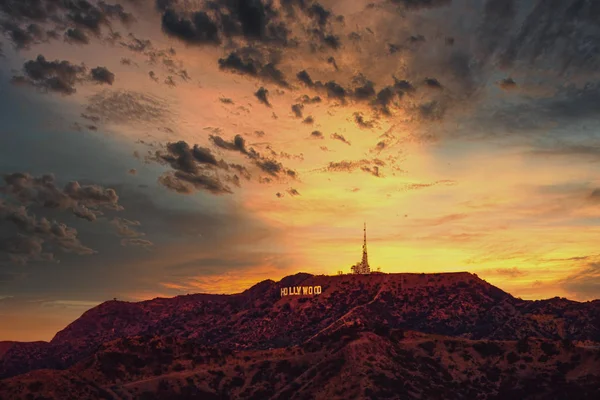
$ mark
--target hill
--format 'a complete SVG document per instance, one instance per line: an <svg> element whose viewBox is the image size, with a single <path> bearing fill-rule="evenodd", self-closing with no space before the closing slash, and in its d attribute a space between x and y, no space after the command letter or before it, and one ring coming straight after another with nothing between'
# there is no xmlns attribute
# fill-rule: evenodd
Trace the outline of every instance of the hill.
<svg viewBox="0 0 600 400"><path fill-rule="evenodd" d="M399 393L401 382L410 382L411 387L402 386L406 397L439 398L450 390L459 398L471 398L474 393L494 393L499 397L532 391L533 382L541 382L549 393L592 393L600 373L600 301L580 303L559 298L540 301L529 301L518 299L469 273L442 274L389 274L326 276L299 274L287 277L278 282L266 280L236 295L191 295L156 299L137 303L109 301L91 309L59 333L48 343L14 343L0 348L0 375L6 379L0 382L0 398L16 398L15 388L30 384L43 396L63 390L73 394L74 398L143 398L173 398L190 395L187 391L204 394L201 398L278 398L284 394L289 398L339 397L334 391L342 389L359 397L385 398L390 393ZM320 286L322 290L319 295L281 296L281 288ZM344 378L361 370L357 387L349 388ZM331 373L312 376L315 364ZM255 390L262 385L265 391L262 395Z"/></svg>

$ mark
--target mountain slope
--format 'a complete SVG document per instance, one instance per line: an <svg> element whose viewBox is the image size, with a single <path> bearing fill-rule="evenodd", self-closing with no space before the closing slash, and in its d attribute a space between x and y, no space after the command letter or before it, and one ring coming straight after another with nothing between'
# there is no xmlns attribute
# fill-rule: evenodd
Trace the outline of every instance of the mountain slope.
<svg viewBox="0 0 600 400"><path fill-rule="evenodd" d="M121 338L136 336L167 336L227 350L254 350L287 347L309 343L350 323L357 323L373 331L380 328L405 329L468 339L516 340L526 337L600 342L600 301L580 303L557 298L543 301L525 301L512 296L469 273L450 273L446 274L387 274L328 276L299 274L287 277L278 282L264 281L237 295L192 295L134 303L115 301L108 301L88 311L54 337L50 343L14 344L0 356L0 377L9 377L39 368L64 369L93 354L105 343ZM313 296L281 296L280 291L285 286L322 286L322 294Z"/></svg>
<svg viewBox="0 0 600 400"><path fill-rule="evenodd" d="M470 399L484 397L488 399L594 399L600 396L600 351L573 346L569 343L542 339L532 339L517 341L477 341L398 330L381 330L376 334L360 324L349 324L321 336L308 344L284 349L228 351L198 346L195 342L169 337L137 337L117 340L104 345L96 353L65 371L39 370L0 382L0 399L14 400L31 398L116 399L301 399L314 398L419 399Z"/></svg>

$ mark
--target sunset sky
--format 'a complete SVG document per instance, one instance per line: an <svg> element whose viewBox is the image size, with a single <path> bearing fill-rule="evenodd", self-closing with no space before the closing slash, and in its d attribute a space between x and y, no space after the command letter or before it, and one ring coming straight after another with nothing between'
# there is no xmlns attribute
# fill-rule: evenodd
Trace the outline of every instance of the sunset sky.
<svg viewBox="0 0 600 400"><path fill-rule="evenodd" d="M367 223L370 266L389 273L469 271L519 298L538 299L560 296L583 302L600 297L600 3L592 0L109 0L1 0L0 5L0 223L0 340L47 340L86 310L112 297L133 301L198 292L236 293L264 279L277 280L293 273L335 274L360 260L363 222Z"/></svg>

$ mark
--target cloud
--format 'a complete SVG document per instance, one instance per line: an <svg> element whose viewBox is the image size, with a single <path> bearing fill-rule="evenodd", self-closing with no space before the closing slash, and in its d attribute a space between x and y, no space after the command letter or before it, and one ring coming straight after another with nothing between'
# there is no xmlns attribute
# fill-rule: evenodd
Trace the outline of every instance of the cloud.
<svg viewBox="0 0 600 400"><path fill-rule="evenodd" d="M266 60L264 55L256 49L248 46L244 48L237 49L229 54L226 58L222 58L218 59L219 69L232 72L242 75L247 75L255 78L259 78L266 82L272 83L285 88L290 87L284 75L277 67L277 58L271 56L271 60Z"/></svg>
<svg viewBox="0 0 600 400"><path fill-rule="evenodd" d="M133 124L148 123L154 124L159 123L169 122L171 111L169 103L161 98L152 95L139 92L120 90L115 91L109 90L105 90L91 96L86 107L86 114L117 123L129 123Z"/></svg>
<svg viewBox="0 0 600 400"><path fill-rule="evenodd" d="M400 5L409 10L416 10L428 8L433 8L446 6L451 4L452 0L389 0L391 3Z"/></svg>
<svg viewBox="0 0 600 400"><path fill-rule="evenodd" d="M294 114L296 118L303 118L303 110L304 106L301 104L295 104L291 106L292 111Z"/></svg>
<svg viewBox="0 0 600 400"><path fill-rule="evenodd" d="M82 244L78 238L77 230L62 223L32 214L31 210L63 210L71 212L76 217L93 222L103 214L102 210L119 211L123 209L118 202L119 198L114 190L95 185L80 185L77 181L70 182L62 189L58 187L52 174L34 177L26 173L14 173L3 176L4 185L0 187L0 220L10 225L1 224L0 235L0 259L3 254L9 262L24 264L30 261L55 261L54 250L81 255L86 255L95 253L92 249Z"/></svg>
<svg viewBox="0 0 600 400"><path fill-rule="evenodd" d="M217 0L204 5L195 11L176 10L174 2L163 1L158 9L162 11L162 27L164 32L185 42L192 45L218 45L225 39L239 38L251 42L271 43L284 46L288 44L288 37L289 31L274 4L270 2L257 1L251 0L232 1Z"/></svg>
<svg viewBox="0 0 600 400"><path fill-rule="evenodd" d="M23 49L29 49L32 45L41 43L49 40L48 34L41 26L36 23L32 23L24 27L22 27L16 23L9 20L0 22L0 30L3 30L5 35L8 36L13 43L16 49L20 50Z"/></svg>
<svg viewBox="0 0 600 400"><path fill-rule="evenodd" d="M243 154L248 154L246 147L246 142L244 138L240 135L235 136L232 141L225 141L222 137L215 135L211 135L210 139L213 143L215 145L220 148L227 150L233 151L237 151Z"/></svg>
<svg viewBox="0 0 600 400"><path fill-rule="evenodd" d="M86 67L82 65L74 65L67 61L47 61L44 56L38 55L37 59L24 62L23 69L25 76L15 77L13 81L19 83L26 83L39 88L68 95L76 93L75 84L85 80Z"/></svg>
<svg viewBox="0 0 600 400"><path fill-rule="evenodd" d="M303 95L297 100L299 101L303 104L314 104L319 103L323 100L318 96L311 97L307 95Z"/></svg>
<svg viewBox="0 0 600 400"><path fill-rule="evenodd" d="M86 33L82 30L78 28L69 28L64 34L66 40L72 43L77 44L89 44L89 38Z"/></svg>
<svg viewBox="0 0 600 400"><path fill-rule="evenodd" d="M151 250L154 246L154 243L146 239L134 238L125 238L120 241L122 246L132 246L141 247L147 250Z"/></svg>
<svg viewBox="0 0 600 400"><path fill-rule="evenodd" d="M112 22L117 21L126 25L134 20L133 15L126 12L120 4L109 4L104 1L93 2L85 1L28 0L3 0L0 4L0 15L8 22L0 24L0 30L10 37L17 49L26 49L31 45L58 38L56 31L68 28L65 32L65 38L75 43L85 44L89 43L88 32L99 37L103 26L112 29Z"/></svg>
<svg viewBox="0 0 600 400"><path fill-rule="evenodd" d="M346 144L351 145L351 144L344 136L337 133L333 133L331 136L332 139L340 141Z"/></svg>
<svg viewBox="0 0 600 400"><path fill-rule="evenodd" d="M162 16L161 22L163 31L169 35L177 38L189 44L201 45L202 44L219 44L221 41L219 35L219 30L215 22L209 16L206 12L200 11L193 13L189 17L179 14L171 9L167 9Z"/></svg>
<svg viewBox="0 0 600 400"><path fill-rule="evenodd" d="M62 190L57 186L53 175L49 174L38 177L34 177L26 173L15 173L2 176L6 185L0 187L0 193L16 200L25 205L36 205L40 207L53 209L70 210L75 216L92 221L102 214L101 209L119 211L123 208L118 204L118 196L114 190L96 185L82 185L76 181L68 182Z"/></svg>
<svg viewBox="0 0 600 400"><path fill-rule="evenodd" d="M369 160L365 159L354 161L344 160L337 162L331 162L321 171L334 172L353 172L360 169L362 171L370 174L377 177L381 177L383 176L379 168L385 166L385 164L382 160L376 159Z"/></svg>
<svg viewBox="0 0 600 400"><path fill-rule="evenodd" d="M262 103L271 108L271 104L269 103L268 96L269 91L263 87L260 87L254 94L257 99Z"/></svg>
<svg viewBox="0 0 600 400"><path fill-rule="evenodd" d="M362 129L372 129L375 125L373 121L366 121L361 113L355 111L354 115L354 119L357 125Z"/></svg>
<svg viewBox="0 0 600 400"><path fill-rule="evenodd" d="M309 116L305 118L305 119L301 122L305 124L312 125L314 122L314 118L311 116Z"/></svg>
<svg viewBox="0 0 600 400"><path fill-rule="evenodd" d="M498 82L498 84L502 89L507 90L515 89L517 86L516 82L510 77L507 77Z"/></svg>
<svg viewBox="0 0 600 400"><path fill-rule="evenodd" d="M311 133L310 137L313 138L320 139L324 139L324 136L322 132L316 130L312 132Z"/></svg>
<svg viewBox="0 0 600 400"><path fill-rule="evenodd" d="M13 77L13 83L18 84L28 84L47 91L57 92L65 95L69 95L76 92L75 84L91 80L100 83L112 84L114 81L114 74L104 67L99 67L92 69L89 76L86 75L87 69L84 65L77 65L73 64L68 61L47 61L43 55L38 55L36 59L25 62L23 66L24 76L17 76Z"/></svg>
<svg viewBox="0 0 600 400"><path fill-rule="evenodd" d="M600 299L600 263L596 261L586 263L574 273L561 280L560 285L567 291L573 295L578 299L587 300L591 300Z"/></svg>
<svg viewBox="0 0 600 400"><path fill-rule="evenodd" d="M159 178L159 182L169 189L182 194L189 194L199 190L205 190L214 194L220 194L233 193L228 183L237 186L241 185L240 177L251 180L251 172L243 165L227 162L223 159L218 160L210 149L196 145L192 147L183 141L173 143L168 143L163 150L156 151L156 153L147 160L169 165L176 172L169 172ZM216 147L224 150L237 152L245 156L255 166L261 171L275 177L285 177L295 179L297 174L293 170L286 168L275 159L262 156L253 148L247 148L245 139L240 135L236 135L230 142L217 135L210 135L210 140Z"/></svg>
<svg viewBox="0 0 600 400"><path fill-rule="evenodd" d="M115 78L115 74L110 71L105 67L97 67L91 70L91 76L93 80L99 83L103 83L105 84L112 85L114 82Z"/></svg>
<svg viewBox="0 0 600 400"><path fill-rule="evenodd" d="M494 270L495 274L512 278L514 278L526 275L527 273L516 267L511 267L513 268L501 268Z"/></svg>
<svg viewBox="0 0 600 400"><path fill-rule="evenodd" d="M144 235L144 233L137 231L132 227L137 227L141 226L141 222L123 218L117 217L112 219L110 223L114 226L116 230L118 235L122 237L132 238L136 238Z"/></svg>

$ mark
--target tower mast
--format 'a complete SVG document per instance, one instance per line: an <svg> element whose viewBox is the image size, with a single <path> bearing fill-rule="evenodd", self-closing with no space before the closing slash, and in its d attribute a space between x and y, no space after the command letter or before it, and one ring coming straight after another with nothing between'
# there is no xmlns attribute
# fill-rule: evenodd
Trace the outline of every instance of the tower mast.
<svg viewBox="0 0 600 400"><path fill-rule="evenodd" d="M366 228L366 222L364 222L364 237L363 252L361 266L361 273L366 274L370 273L370 267L368 263L367 249Z"/></svg>

